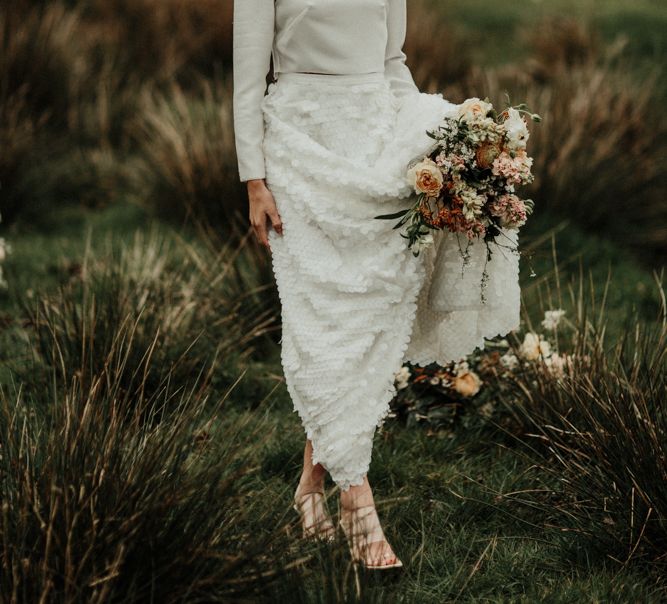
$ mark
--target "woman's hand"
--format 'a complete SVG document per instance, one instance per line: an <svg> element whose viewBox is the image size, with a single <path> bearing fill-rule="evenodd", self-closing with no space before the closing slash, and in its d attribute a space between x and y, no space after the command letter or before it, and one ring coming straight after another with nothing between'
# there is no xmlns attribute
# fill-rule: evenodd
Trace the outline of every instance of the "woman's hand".
<svg viewBox="0 0 667 604"><path fill-rule="evenodd" d="M269 246L268 237L268 228L267 223L269 223L279 235L282 235L282 223L273 195L267 187L263 179L254 179L247 182L248 195L249 201L249 214L250 222L257 238L261 244L267 247Z"/></svg>

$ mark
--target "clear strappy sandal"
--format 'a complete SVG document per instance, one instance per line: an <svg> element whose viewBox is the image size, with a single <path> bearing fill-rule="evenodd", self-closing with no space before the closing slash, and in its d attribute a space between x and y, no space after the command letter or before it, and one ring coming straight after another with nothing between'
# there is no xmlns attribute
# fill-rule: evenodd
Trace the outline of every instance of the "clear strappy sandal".
<svg viewBox="0 0 667 604"><path fill-rule="evenodd" d="M327 509L324 493L321 491L316 491L305 493L295 493L293 507L301 518L302 528L302 537L305 539L312 539L330 542L335 541L335 527Z"/></svg>
<svg viewBox="0 0 667 604"><path fill-rule="evenodd" d="M339 522L347 539L353 561L368 569L379 570L401 568L403 564L394 552L386 552L382 555L374 557L386 560L395 560L389 564L369 564L369 558L366 554L371 552L369 546L373 543L386 541L375 506L372 504L352 509L342 508Z"/></svg>

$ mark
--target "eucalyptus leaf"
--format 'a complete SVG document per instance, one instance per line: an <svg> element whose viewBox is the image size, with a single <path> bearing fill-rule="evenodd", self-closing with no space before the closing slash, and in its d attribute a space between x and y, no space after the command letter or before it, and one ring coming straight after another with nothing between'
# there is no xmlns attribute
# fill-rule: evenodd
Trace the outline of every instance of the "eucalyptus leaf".
<svg viewBox="0 0 667 604"><path fill-rule="evenodd" d="M376 219L394 219L399 218L405 215L409 210L410 209L404 209L395 213L379 215L374 217Z"/></svg>

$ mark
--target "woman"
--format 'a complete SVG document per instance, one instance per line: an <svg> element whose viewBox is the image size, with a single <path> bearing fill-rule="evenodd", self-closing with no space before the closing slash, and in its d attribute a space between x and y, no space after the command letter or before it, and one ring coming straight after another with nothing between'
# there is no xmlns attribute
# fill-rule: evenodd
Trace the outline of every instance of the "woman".
<svg viewBox="0 0 667 604"><path fill-rule="evenodd" d="M395 392L394 375L404 361L445 364L468 355L488 337L509 332L519 323L518 258L499 253L490 261L486 304L479 305L479 271L485 256L483 245L473 246L471 261L462 279L458 243L446 234L438 232L435 244L415 258L389 222L373 217L401 209L413 191L405 176L408 162L428 150L431 141L425 133L458 108L438 95L420 93L405 62L406 0L235 0L234 33L234 116L240 180L247 183L251 224L260 242L270 248L282 311L282 362L287 388L307 434L302 474L295 495L295 508L301 513L304 535L331 538L335 531L322 494L327 471L341 490L341 524L350 544L353 558L368 568L391 568L403 565L384 537L367 477L375 429L381 425ZM265 85L272 59L275 81Z"/></svg>

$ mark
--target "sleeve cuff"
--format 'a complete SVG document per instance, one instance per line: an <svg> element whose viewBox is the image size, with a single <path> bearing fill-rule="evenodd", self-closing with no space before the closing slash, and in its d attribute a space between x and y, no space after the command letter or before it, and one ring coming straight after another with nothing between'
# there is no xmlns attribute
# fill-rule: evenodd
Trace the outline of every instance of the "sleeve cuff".
<svg viewBox="0 0 667 604"><path fill-rule="evenodd" d="M261 179L265 179L266 175L265 170L259 167L249 168L245 168L239 165L239 176L240 182L246 182L250 180Z"/></svg>

